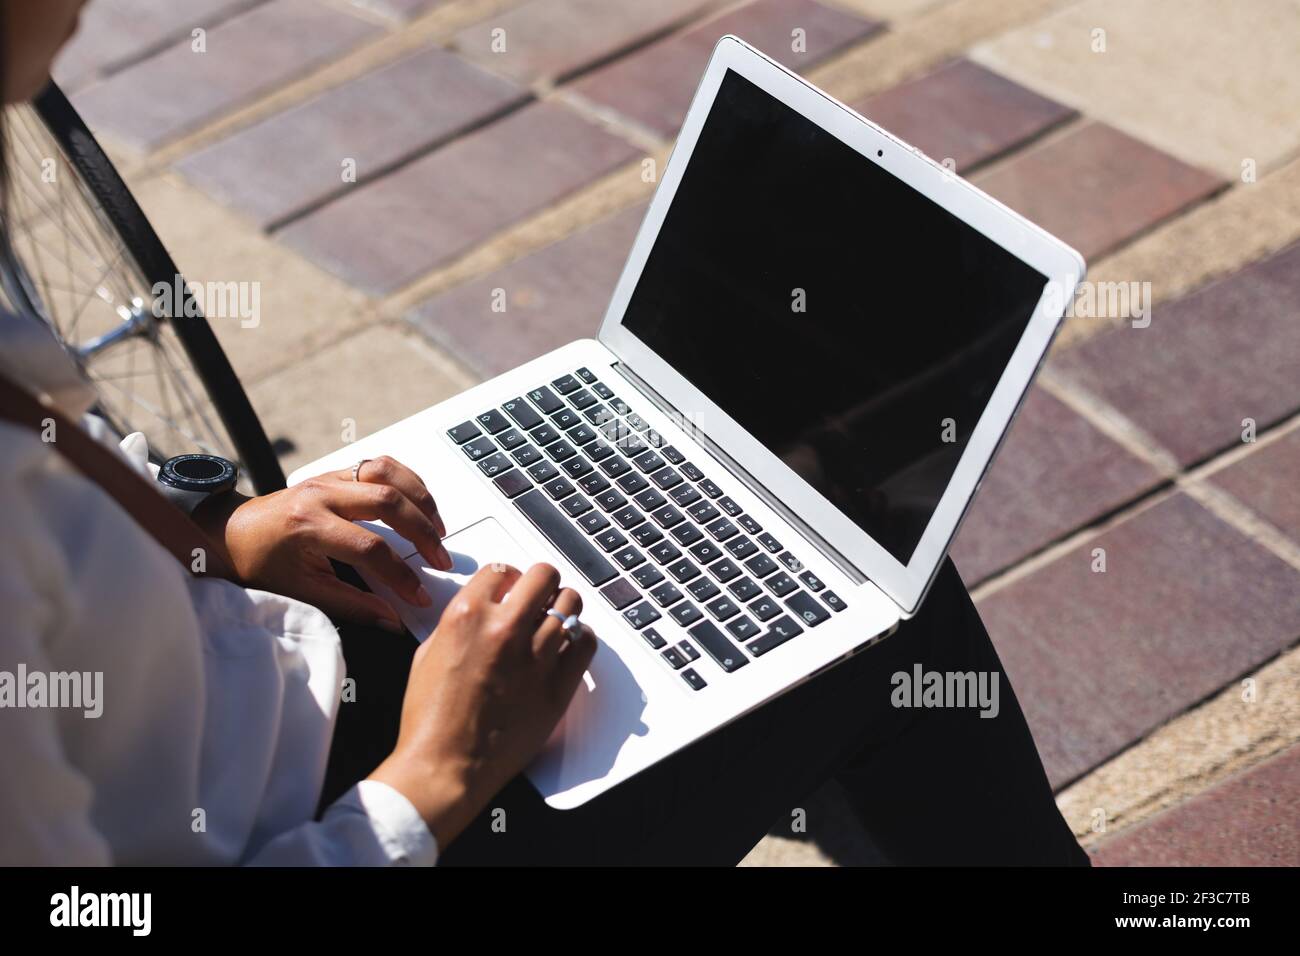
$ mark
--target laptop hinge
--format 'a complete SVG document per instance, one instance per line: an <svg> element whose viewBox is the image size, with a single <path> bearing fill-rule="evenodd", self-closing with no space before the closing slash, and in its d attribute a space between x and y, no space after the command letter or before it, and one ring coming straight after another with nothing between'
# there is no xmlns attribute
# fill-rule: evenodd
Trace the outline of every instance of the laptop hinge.
<svg viewBox="0 0 1300 956"><path fill-rule="evenodd" d="M612 365L635 389L726 466L729 472L800 533L817 550L857 585L870 581L867 576L765 487L760 481L743 467L704 432L668 402L651 386L624 362L618 361Z"/></svg>

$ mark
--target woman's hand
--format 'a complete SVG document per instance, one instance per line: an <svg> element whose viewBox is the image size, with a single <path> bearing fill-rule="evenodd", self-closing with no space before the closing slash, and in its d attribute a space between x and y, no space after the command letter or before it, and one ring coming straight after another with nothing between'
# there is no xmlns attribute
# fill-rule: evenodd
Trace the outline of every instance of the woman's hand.
<svg viewBox="0 0 1300 956"><path fill-rule="evenodd" d="M571 642L556 618L545 613L549 606L566 615L581 613L581 598L572 589L560 589L557 569L540 563L523 573L502 563L482 567L447 606L433 635L416 651L404 700L399 737L394 753L369 777L389 784L407 797L429 825L441 849L445 849L496 793L540 751L565 711L596 650L597 640L585 625L576 629Z"/></svg>
<svg viewBox="0 0 1300 956"><path fill-rule="evenodd" d="M216 542L240 583L305 601L338 619L377 625L401 633L402 626L396 612L382 599L338 580L328 560L332 558L366 571L389 586L402 600L424 607L431 602L416 574L381 536L352 522L378 518L414 544L426 561L439 570L449 570L453 562L440 540L447 533L432 496L417 474L389 457L366 460L353 482L351 469L327 473L270 495L248 498L234 494L218 496L203 503L193 515Z"/></svg>

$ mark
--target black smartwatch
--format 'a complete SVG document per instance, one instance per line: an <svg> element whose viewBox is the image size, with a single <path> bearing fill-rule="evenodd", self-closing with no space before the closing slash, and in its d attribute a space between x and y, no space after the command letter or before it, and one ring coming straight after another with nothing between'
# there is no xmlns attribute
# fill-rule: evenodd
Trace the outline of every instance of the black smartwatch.
<svg viewBox="0 0 1300 956"><path fill-rule="evenodd" d="M234 490L239 472L235 464L221 457L203 454L188 454L171 458L161 466L157 478L164 495L185 513L190 514L205 500L211 496Z"/></svg>

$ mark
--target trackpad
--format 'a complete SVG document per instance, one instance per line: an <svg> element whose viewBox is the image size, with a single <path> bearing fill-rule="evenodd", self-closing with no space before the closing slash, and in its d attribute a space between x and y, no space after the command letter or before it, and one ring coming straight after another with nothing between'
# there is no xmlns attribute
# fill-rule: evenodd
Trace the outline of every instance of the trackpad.
<svg viewBox="0 0 1300 956"><path fill-rule="evenodd" d="M463 585L468 582L483 564L498 562L511 565L523 571L536 562L495 518L487 517L446 538L443 542L453 560L452 570L444 572L430 567L418 553L412 555L405 561L417 574L433 600L431 606L426 608L410 605L384 585L367 579L373 590L397 610L404 624L419 641L423 642L436 627L443 611Z"/></svg>

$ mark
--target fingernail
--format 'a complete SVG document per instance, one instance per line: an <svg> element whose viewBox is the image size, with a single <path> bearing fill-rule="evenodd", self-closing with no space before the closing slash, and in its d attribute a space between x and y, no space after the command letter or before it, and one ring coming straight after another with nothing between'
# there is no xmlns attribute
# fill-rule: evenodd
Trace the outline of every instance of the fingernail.
<svg viewBox="0 0 1300 956"><path fill-rule="evenodd" d="M417 588L416 595L417 603L422 607L428 607L433 603L430 595L425 586L421 585Z"/></svg>
<svg viewBox="0 0 1300 956"><path fill-rule="evenodd" d="M449 553L443 545L439 544L438 549L438 557L442 563L440 567L444 570L450 570L454 563Z"/></svg>

